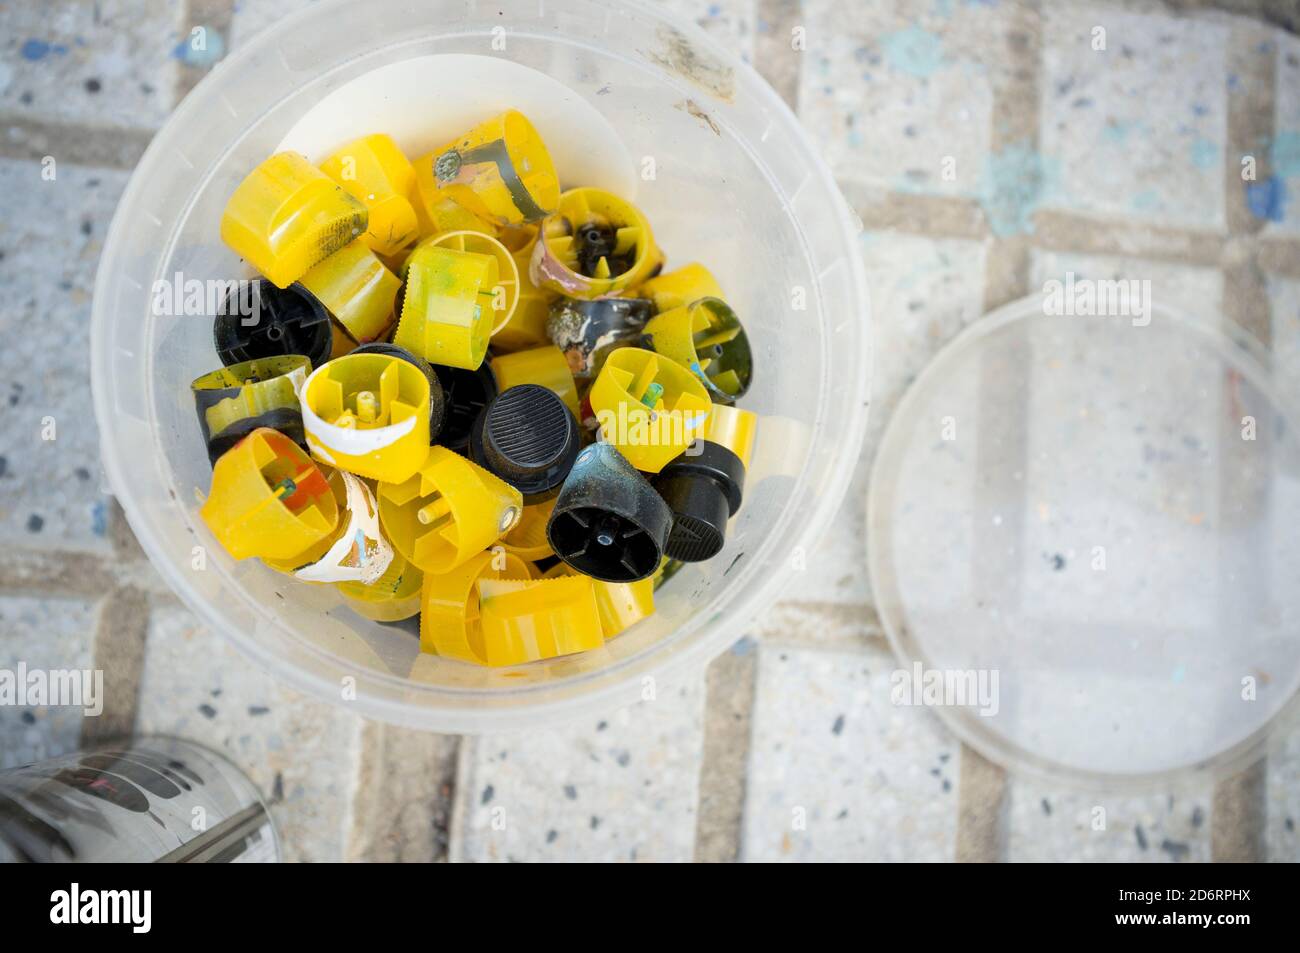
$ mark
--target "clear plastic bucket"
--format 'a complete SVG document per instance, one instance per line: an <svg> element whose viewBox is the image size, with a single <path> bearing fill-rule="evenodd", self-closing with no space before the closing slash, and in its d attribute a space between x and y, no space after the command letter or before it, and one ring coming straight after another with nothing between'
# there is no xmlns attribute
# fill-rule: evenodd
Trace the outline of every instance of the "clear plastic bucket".
<svg viewBox="0 0 1300 953"><path fill-rule="evenodd" d="M184 101L144 155L112 222L96 283L92 329L93 385L105 470L138 538L160 572L204 621L260 664L302 690L386 721L450 732L481 732L536 725L609 708L645 696L657 680L700 667L725 648L794 575L792 552L813 543L836 509L856 461L867 414L869 315L855 222L829 172L789 109L759 77L694 27L639 3L592 0L468 3L463 0L374 0L314 6L282 22L225 61ZM527 112L547 139L565 187L603 182L634 191L673 267L696 260L708 263L744 321L755 349L756 379L743 404L762 417L744 501L720 556L684 569L659 591L656 614L594 653L497 671L422 655L411 632L362 619L345 606L332 587L298 583L251 560L235 564L215 543L196 512L211 477L190 394L189 381L217 366L210 317L160 314L153 300L156 281L232 279L249 273L219 239L218 221L226 199L250 168L280 147L298 146L314 160L356 135L388 131L414 156L455 135L457 125L512 106Z"/></svg>

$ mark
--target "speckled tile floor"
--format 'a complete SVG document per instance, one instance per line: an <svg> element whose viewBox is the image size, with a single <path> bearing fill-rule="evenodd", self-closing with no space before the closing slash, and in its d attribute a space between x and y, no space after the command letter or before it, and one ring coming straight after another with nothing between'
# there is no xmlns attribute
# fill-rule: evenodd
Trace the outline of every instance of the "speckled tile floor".
<svg viewBox="0 0 1300 953"><path fill-rule="evenodd" d="M985 313L1063 273L1156 277L1188 309L1234 319L1271 347L1279 367L1300 368L1300 28L1294 3L1268 0L1089 2L1038 0L889 0L863 5L824 0L664 0L756 67L791 104L818 142L865 227L859 246L871 283L877 364L865 451L838 520L809 560L796 597L781 602L702 675L647 704L545 734L459 739L379 726L276 685L204 630L147 565L98 471L84 345L94 267L116 199L148 140L181 98L223 55L306 0L56 0L0 3L0 285L7 304L0 314L0 390L7 401L0 448L0 663L104 668L109 704L97 720L59 709L0 707L0 767L52 755L133 729L184 734L228 753L272 796L288 859L519 860L1155 860L1300 860L1300 734L1282 738L1264 763L1214 785L1142 795L1087 791L1011 778L960 743L931 712L889 706L881 684L894 664L877 621L862 551L867 473L886 421L909 383L943 345ZM58 440L41 439L45 417L58 420ZM1243 183L1239 168L1249 155L1259 174ZM184 41L203 30L203 49Z"/></svg>

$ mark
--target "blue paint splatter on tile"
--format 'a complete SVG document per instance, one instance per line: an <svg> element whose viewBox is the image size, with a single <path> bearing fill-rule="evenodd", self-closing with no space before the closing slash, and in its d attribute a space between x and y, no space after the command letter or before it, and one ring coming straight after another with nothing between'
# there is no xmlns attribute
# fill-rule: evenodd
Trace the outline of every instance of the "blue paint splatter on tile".
<svg viewBox="0 0 1300 953"><path fill-rule="evenodd" d="M1204 169L1212 168L1221 155L1222 151L1219 145L1211 140L1198 138L1191 143L1190 154L1191 161L1197 168Z"/></svg>
<svg viewBox="0 0 1300 953"><path fill-rule="evenodd" d="M926 194L929 190L930 177L925 171L918 169L908 169L902 175L894 177L890 186L893 191L908 194Z"/></svg>
<svg viewBox="0 0 1300 953"><path fill-rule="evenodd" d="M882 36L880 40L887 61L897 70L919 78L928 77L943 64L942 44L938 36L915 26L911 26L902 30Z"/></svg>
<svg viewBox="0 0 1300 953"><path fill-rule="evenodd" d="M1130 206L1134 211L1143 212L1147 212L1159 209L1163 204L1159 196L1153 190L1145 190L1133 196L1130 202Z"/></svg>
<svg viewBox="0 0 1300 953"><path fill-rule="evenodd" d="M752 654L756 648L756 644L754 640L748 636L744 636L734 644L731 649L732 654L739 656L746 656Z"/></svg>
<svg viewBox="0 0 1300 953"><path fill-rule="evenodd" d="M95 535L101 537L105 537L107 530L108 514L108 510L106 502L101 500L94 503L91 516L92 520L92 530Z"/></svg>
<svg viewBox="0 0 1300 953"><path fill-rule="evenodd" d="M1252 215L1261 220L1279 222L1283 220L1285 215L1285 204L1287 200L1286 185L1284 180L1275 175L1263 181L1245 183L1245 192L1246 204Z"/></svg>
<svg viewBox="0 0 1300 953"><path fill-rule="evenodd" d="M1300 132L1293 130L1282 130L1276 134L1271 149L1271 161L1275 174L1284 178L1300 177Z"/></svg>
<svg viewBox="0 0 1300 953"><path fill-rule="evenodd" d="M1059 164L1022 144L1016 143L1001 152L991 154L983 174L978 198L988 217L991 229L999 236L1033 232L1032 216L1044 199L1056 192L1059 181Z"/></svg>
<svg viewBox="0 0 1300 953"><path fill-rule="evenodd" d="M43 59L50 54L63 54L67 52L66 44L53 44L42 39L32 38L25 41L20 49L20 55L26 60L34 62Z"/></svg>
<svg viewBox="0 0 1300 953"><path fill-rule="evenodd" d="M1111 144L1121 144L1127 141L1130 136L1142 137L1150 134L1150 127L1143 120L1125 121L1118 120L1107 122L1102 131L1103 140Z"/></svg>

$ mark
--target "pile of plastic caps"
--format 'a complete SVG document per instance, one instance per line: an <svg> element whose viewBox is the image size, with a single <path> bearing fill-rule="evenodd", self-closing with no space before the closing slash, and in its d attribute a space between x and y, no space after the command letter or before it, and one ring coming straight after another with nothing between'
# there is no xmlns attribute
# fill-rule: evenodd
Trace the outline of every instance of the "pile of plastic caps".
<svg viewBox="0 0 1300 953"><path fill-rule="evenodd" d="M387 134L358 138L315 166L294 151L275 154L253 169L230 196L221 221L221 238L263 277L251 284L252 314L229 298L215 317L214 340L222 366L191 385L214 472L201 517L231 558L252 558L304 582L336 586L350 608L369 619L396 623L418 615L422 651L482 665L514 665L595 649L654 611L654 589L680 562L709 560L723 547L728 521L739 507L757 419L734 405L752 381L752 358L745 332L710 271L696 262L667 273L648 220L633 204L597 187L563 191L545 145L525 115L509 110L412 163Z"/></svg>

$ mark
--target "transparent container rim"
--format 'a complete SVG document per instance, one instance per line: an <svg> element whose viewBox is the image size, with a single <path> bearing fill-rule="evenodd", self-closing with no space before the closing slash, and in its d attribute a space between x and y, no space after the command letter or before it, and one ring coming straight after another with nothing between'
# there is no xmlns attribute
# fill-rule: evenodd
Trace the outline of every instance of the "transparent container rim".
<svg viewBox="0 0 1300 953"><path fill-rule="evenodd" d="M200 618L252 661L310 696L337 699L339 658L304 642L259 605L248 606L294 650L292 662L229 622L218 608L194 593L178 565L166 558L143 506L130 494L128 467L112 446L117 424L112 412L111 317L106 293L117 265L120 234L130 227L126 210L138 207L154 174L162 171L183 142L183 130L196 117L222 104L222 77L275 49L278 40L333 9L351 5L349 0L332 0L293 12L226 58L183 100L149 144L122 196L107 233L95 284L91 328L92 393L106 477L144 551L169 585ZM366 716L404 726L472 734L559 722L634 701L647 674L669 681L717 655L742 634L743 625L778 597L790 578L775 573L740 599L733 595L764 563L756 556L743 565L720 608L728 617L706 622L697 615L686 626L712 625L707 636L667 647L662 642L605 668L578 676L566 683L561 697L540 698L557 690L548 683L506 693L477 689L458 690L416 682L380 670L357 673L357 698L349 707ZM738 89L756 100L776 128L799 147L811 176L838 202L835 218L847 253L850 286L860 308L853 375L840 385L848 394L849 419L839 426L830 480L820 484L812 513L783 545L809 545L822 535L845 495L864 439L871 365L870 308L865 267L855 248L862 225L841 193L827 164L787 104L756 72L694 24L640 0L584 0L613 12L628 8L679 33L734 71ZM577 41L520 28L515 35L584 45ZM486 27L447 29L445 36L487 34ZM146 409L155 439L157 431L151 383ZM827 394L823 387L816 419L825 427ZM773 190L788 205L789 199L757 159ZM807 488L807 467L798 477L795 493ZM828 335L822 349L843 346ZM325 73L346 63L341 59L325 67ZM251 126L261 118L255 114L246 121ZM766 548L778 543L774 532ZM726 130L725 116L715 119ZM174 229L165 246L175 243Z"/></svg>

